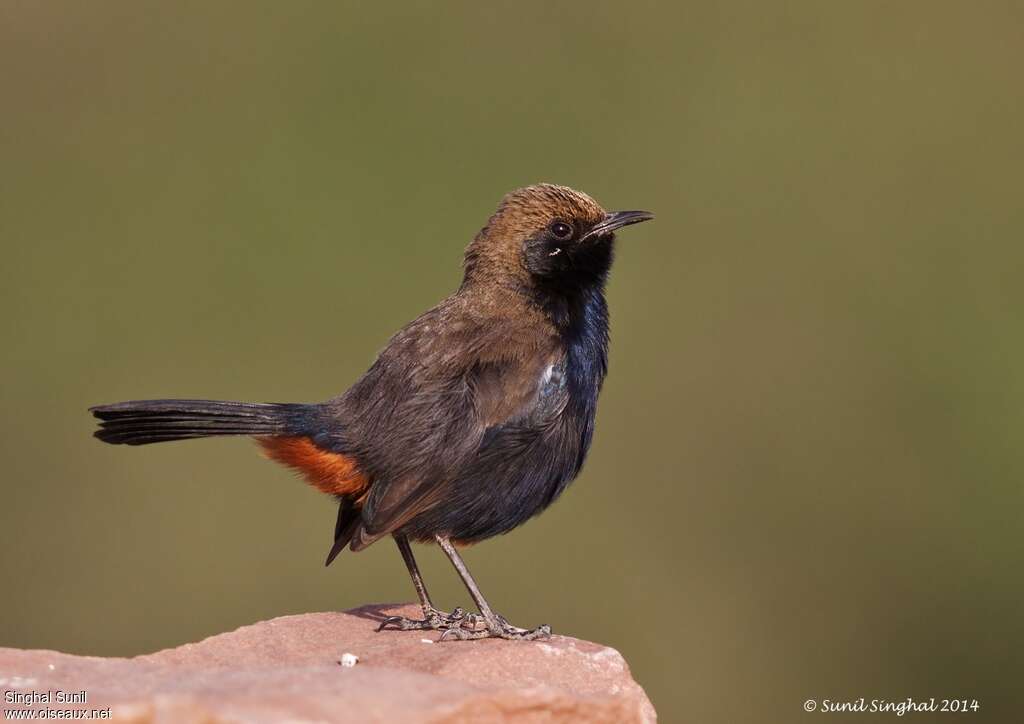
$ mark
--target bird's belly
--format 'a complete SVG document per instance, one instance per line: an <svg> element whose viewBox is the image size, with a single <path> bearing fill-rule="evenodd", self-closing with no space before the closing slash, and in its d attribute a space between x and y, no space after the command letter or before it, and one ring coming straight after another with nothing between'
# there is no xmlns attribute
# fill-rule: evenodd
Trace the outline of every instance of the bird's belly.
<svg viewBox="0 0 1024 724"><path fill-rule="evenodd" d="M593 343L572 345L562 363L545 368L539 381L537 403L528 415L511 424L488 430L475 455L455 473L446 493L438 502L412 519L402 530L412 538L422 540L444 535L461 542L470 543L507 532L546 509L564 490L581 469L592 438L597 400L606 365L602 344Z"/></svg>
<svg viewBox="0 0 1024 724"><path fill-rule="evenodd" d="M589 443L589 427L568 418L542 430L515 430L491 441L465 468L452 484L448 495L436 505L420 514L403 531L416 539L428 539L439 533L461 542L470 543L510 531L546 509L577 475Z"/></svg>

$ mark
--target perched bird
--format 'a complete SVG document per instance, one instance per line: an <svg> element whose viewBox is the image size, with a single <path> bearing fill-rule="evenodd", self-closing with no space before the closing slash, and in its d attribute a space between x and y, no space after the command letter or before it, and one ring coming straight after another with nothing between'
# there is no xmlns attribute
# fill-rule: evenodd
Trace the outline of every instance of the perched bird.
<svg viewBox="0 0 1024 724"><path fill-rule="evenodd" d="M254 403L178 399L129 401L89 409L101 422L95 436L106 443L134 445L224 435L254 436L269 457L302 473L312 486L337 498L340 506L327 565L346 547L358 552L388 534L396 541L422 604L423 618L389 617L379 628L441 630L443 639L534 639L550 635L550 628L519 629L493 611L455 548L509 531L549 506L579 473L592 438L597 398L607 369L608 317L604 288L612 260L616 229L654 218L646 211L607 212L586 194L562 186L540 184L510 192L465 251L463 281L456 292L397 332L366 373L344 393L323 403ZM437 542L458 571L480 613L443 612L433 606L413 556L410 541Z"/></svg>

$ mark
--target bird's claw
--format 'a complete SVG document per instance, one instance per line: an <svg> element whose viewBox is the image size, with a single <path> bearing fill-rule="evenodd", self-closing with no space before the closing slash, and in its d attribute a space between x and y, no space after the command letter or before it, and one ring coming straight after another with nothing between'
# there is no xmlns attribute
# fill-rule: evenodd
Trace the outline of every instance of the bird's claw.
<svg viewBox="0 0 1024 724"><path fill-rule="evenodd" d="M461 608L456 608L450 613L431 608L424 610L424 619L414 619L403 616L391 616L384 619L377 628L378 632L390 628L401 631L418 630L436 630L442 632L437 641L459 641L498 638L509 640L528 640L545 639L551 636L551 627L545 624L534 629L522 629L511 624L502 616L495 613L495 621L491 625L478 614L465 611Z"/></svg>
<svg viewBox="0 0 1024 724"><path fill-rule="evenodd" d="M440 630L446 632L456 629L460 629L467 626L471 629L475 629L478 618L476 614L466 612L461 608L457 607L450 613L431 608L424 610L424 619L414 619L403 616L389 616L380 623L377 629L378 633L390 627L396 630L406 631L411 630Z"/></svg>
<svg viewBox="0 0 1024 724"><path fill-rule="evenodd" d="M510 624L502 615L495 614L497 621L492 625L487 625L482 629L457 627L445 629L437 641L456 640L474 640L488 638L499 638L509 640L530 640L545 639L551 637L551 629L549 625L545 624L533 629L523 629Z"/></svg>

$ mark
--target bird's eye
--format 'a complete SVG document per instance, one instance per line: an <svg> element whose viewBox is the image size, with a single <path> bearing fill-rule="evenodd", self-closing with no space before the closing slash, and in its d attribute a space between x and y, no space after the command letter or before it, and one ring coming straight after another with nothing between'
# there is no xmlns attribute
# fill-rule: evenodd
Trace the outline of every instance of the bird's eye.
<svg viewBox="0 0 1024 724"><path fill-rule="evenodd" d="M571 237L573 233L573 228L570 224L560 221L555 221L549 227L551 232L554 237L561 240L565 240Z"/></svg>

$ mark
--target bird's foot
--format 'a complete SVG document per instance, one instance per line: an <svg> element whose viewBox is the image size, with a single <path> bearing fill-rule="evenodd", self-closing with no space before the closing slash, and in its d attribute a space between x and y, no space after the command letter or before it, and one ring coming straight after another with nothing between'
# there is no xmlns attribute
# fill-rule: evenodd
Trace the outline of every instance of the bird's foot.
<svg viewBox="0 0 1024 724"><path fill-rule="evenodd" d="M414 619L403 616L390 616L383 620L377 628L378 632L390 627L396 630L406 631L411 630L440 630L446 633L454 629L461 629L466 628L471 631L475 630L478 618L476 614L466 612L461 608L456 608L450 613L430 607L424 609L424 619Z"/></svg>
<svg viewBox="0 0 1024 724"><path fill-rule="evenodd" d="M533 629L523 629L510 624L502 615L495 614L496 620L492 622L485 621L486 626L482 629L472 628L468 629L460 627L445 629L441 635L438 641L455 640L473 640L487 638L500 638L510 640L530 640L545 639L551 637L551 627L545 624Z"/></svg>

